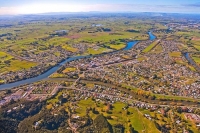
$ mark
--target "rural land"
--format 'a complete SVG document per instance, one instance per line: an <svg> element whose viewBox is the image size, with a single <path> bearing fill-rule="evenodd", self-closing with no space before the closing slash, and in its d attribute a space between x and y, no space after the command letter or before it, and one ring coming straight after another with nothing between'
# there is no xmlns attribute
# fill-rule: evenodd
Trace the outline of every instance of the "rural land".
<svg viewBox="0 0 200 133"><path fill-rule="evenodd" d="M200 16L188 14L152 13L66 13L61 14L49 14L6 16L0 16L0 132L3 133L200 133Z"/></svg>

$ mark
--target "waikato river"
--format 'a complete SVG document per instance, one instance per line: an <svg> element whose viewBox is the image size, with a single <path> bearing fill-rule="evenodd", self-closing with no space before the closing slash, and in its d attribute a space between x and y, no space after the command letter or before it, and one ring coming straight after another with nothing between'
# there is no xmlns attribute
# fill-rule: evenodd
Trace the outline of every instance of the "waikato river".
<svg viewBox="0 0 200 133"><path fill-rule="evenodd" d="M50 69L44 73L36 77L31 78L15 82L6 84L0 85L0 90L9 89L20 86L21 85L33 83L47 78L52 74L57 71L60 67L62 65L63 65L68 62L75 60L84 58L89 57L91 56L73 56L75 57L71 57L67 59L55 66ZM122 50L128 50L130 49L140 41L130 41L132 42L128 42L126 47ZM153 41L154 40L156 39L156 35L155 37L151 32L148 32L149 36L149 40Z"/></svg>

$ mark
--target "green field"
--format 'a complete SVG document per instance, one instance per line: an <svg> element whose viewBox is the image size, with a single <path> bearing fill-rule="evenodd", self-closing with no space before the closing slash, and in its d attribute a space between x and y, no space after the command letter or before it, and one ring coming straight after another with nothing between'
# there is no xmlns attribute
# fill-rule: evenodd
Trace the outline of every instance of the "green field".
<svg viewBox="0 0 200 133"><path fill-rule="evenodd" d="M67 45L63 46L62 48L68 51L75 52L79 51L78 50L77 48L74 48Z"/></svg>
<svg viewBox="0 0 200 133"><path fill-rule="evenodd" d="M32 67L37 65L37 63L31 62L28 61L15 59L14 57L4 52L0 52L0 73L2 73L12 71L14 72L25 69L28 69Z"/></svg>
<svg viewBox="0 0 200 133"><path fill-rule="evenodd" d="M94 49L92 48L88 48L87 52L85 53L88 54L93 54L91 55L99 54L105 52L109 52L111 50L104 48Z"/></svg>
<svg viewBox="0 0 200 133"><path fill-rule="evenodd" d="M107 45L111 47L110 48L114 49L119 50L127 46L124 44L117 44L115 45Z"/></svg>
<svg viewBox="0 0 200 133"><path fill-rule="evenodd" d="M65 68L67 69L63 70L63 73L66 73L76 71L76 68Z"/></svg>
<svg viewBox="0 0 200 133"><path fill-rule="evenodd" d="M157 45L156 45L154 49L149 52L150 53L158 54L164 51L163 50L163 49L161 45L159 44Z"/></svg>
<svg viewBox="0 0 200 133"><path fill-rule="evenodd" d="M160 41L161 40L157 40L155 41L143 50L144 53L147 53L153 49Z"/></svg>
<svg viewBox="0 0 200 133"><path fill-rule="evenodd" d="M200 57L197 55L193 55L192 58L199 66L200 64Z"/></svg>
<svg viewBox="0 0 200 133"><path fill-rule="evenodd" d="M17 71L25 69L28 69L41 63L42 62L30 62L22 59L14 58L17 57L26 57L28 55L36 59L39 57L45 61L45 59L52 59L52 54L47 53L53 53L56 57L63 58L61 51L61 48L69 52L72 52L70 56L81 55L87 55L91 54L93 55L120 49L124 48L126 45L125 41L121 40L147 40L149 36L146 32L153 26L144 24L140 20L136 21L129 22L129 24L124 24L130 19L125 19L121 20L120 18L113 17L114 22L107 19L99 19L98 23L103 25L99 27L91 26L97 22L95 18L85 19L81 20L80 18L72 18L68 20L57 20L59 19L51 20L50 22L38 19L34 21L30 21L29 19L24 19L23 24L19 24L20 22L19 20L15 20L15 22L8 22L13 24L13 26L9 28L8 27L4 27L0 29L0 34L5 35L0 38L0 50L1 48L0 57L0 73L4 73L11 71ZM68 30L67 34L62 36L54 35L58 30ZM129 32L130 29L133 29L139 32ZM14 55L12 56L6 53L11 52ZM53 62L44 62L47 64L51 64ZM110 31L104 31L104 29L110 29ZM47 56L42 57L45 53Z"/></svg>
<svg viewBox="0 0 200 133"><path fill-rule="evenodd" d="M104 116L108 117L109 116L113 119L108 119L109 123L110 123L113 125L118 124L120 123L124 125L126 131L130 130L129 129L129 125L131 124L134 129L139 132L141 132L144 130L148 131L148 133L159 133L159 132L156 128L153 122L144 117L143 114L139 113L136 108L131 108L133 107L128 108L128 110L125 110L122 108L126 106L126 104L118 102L113 104L113 106L111 110L109 110L109 113L105 112L106 108L106 105L104 105L100 102L96 103L90 99L86 99L88 100L83 100L79 102L78 103L79 108L77 109L76 110L77 115L81 116L85 116L86 108L88 107L95 108L101 115L101 112ZM93 119L96 118L97 114L92 114L94 113L90 112L90 115ZM131 112L130 113L128 116L127 111Z"/></svg>
<svg viewBox="0 0 200 133"><path fill-rule="evenodd" d="M181 57L182 53L181 55L181 52L171 52L170 51L169 56L174 57Z"/></svg>

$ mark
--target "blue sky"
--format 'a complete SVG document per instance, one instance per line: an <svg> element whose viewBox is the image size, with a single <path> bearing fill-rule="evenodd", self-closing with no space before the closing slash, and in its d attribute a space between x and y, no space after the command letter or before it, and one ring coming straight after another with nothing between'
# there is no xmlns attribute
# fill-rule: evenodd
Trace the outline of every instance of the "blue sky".
<svg viewBox="0 0 200 133"><path fill-rule="evenodd" d="M55 12L86 12L91 11L112 12L125 12L129 11L134 12L165 12L186 13L200 13L200 0L0 0L0 14L25 14L34 13Z"/></svg>

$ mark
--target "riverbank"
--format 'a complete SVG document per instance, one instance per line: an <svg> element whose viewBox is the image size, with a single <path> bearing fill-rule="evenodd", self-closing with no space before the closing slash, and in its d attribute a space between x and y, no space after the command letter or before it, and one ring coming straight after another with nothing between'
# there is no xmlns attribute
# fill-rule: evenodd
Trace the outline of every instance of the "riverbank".
<svg viewBox="0 0 200 133"><path fill-rule="evenodd" d="M84 58L86 58L98 56L102 56L102 55L115 53L123 50L128 50L132 48L140 41L130 41L132 42L128 42L126 47L120 50L113 51L111 52L103 53L96 55L91 55L81 56L67 57L67 59L62 62L61 63L54 66L45 72L38 76L31 78L19 81L18 81L11 83L0 85L0 90L9 89L10 89L14 87L20 86L21 85L33 83L44 79L48 77L59 69L60 67L61 66L68 62ZM156 38L151 32L148 32L149 36L149 39L152 40Z"/></svg>
<svg viewBox="0 0 200 133"><path fill-rule="evenodd" d="M28 84L39 81L48 77L59 69L60 67L61 66L68 62L84 58L89 58L93 57L100 56L107 54L110 54L124 50L122 49L123 50L118 50L106 53L104 53L96 55L91 55L81 56L67 57L67 59L58 64L57 64L54 66L49 68L40 75L35 77L32 77L18 81L9 83L8 84L4 84L0 85L0 90L7 89L11 89L11 88L26 84ZM127 50L127 47L130 49L131 48L133 47L129 47L128 46L124 48L125 49Z"/></svg>
<svg viewBox="0 0 200 133"><path fill-rule="evenodd" d="M200 72L200 68L196 63L190 56L188 52L183 53L184 56L189 63L199 72Z"/></svg>

